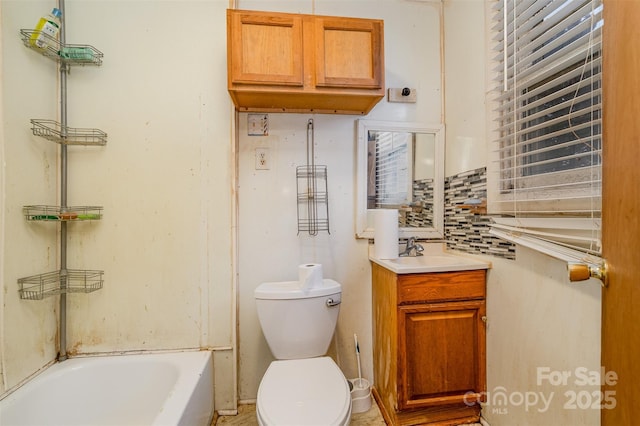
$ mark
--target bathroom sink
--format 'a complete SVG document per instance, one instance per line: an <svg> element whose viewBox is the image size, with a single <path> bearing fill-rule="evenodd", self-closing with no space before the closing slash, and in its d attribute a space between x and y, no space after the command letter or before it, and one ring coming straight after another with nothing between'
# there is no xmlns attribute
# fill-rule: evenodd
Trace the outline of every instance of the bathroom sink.
<svg viewBox="0 0 640 426"><path fill-rule="evenodd" d="M371 254L370 260L398 274L422 273L437 272L460 271L483 269L487 269L491 267L490 263L463 255L459 255L441 251L429 250L425 250L424 256L410 257L399 257L395 259L378 259Z"/></svg>
<svg viewBox="0 0 640 426"><path fill-rule="evenodd" d="M424 256L410 257L399 257L390 261L399 265L417 267L421 267L453 265L460 263L460 259L456 256L442 255L422 255Z"/></svg>

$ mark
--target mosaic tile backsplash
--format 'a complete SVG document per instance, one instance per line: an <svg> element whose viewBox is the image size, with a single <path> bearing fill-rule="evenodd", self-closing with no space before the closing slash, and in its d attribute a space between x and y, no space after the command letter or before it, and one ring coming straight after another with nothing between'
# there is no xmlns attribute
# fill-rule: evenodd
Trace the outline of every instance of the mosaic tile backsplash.
<svg viewBox="0 0 640 426"><path fill-rule="evenodd" d="M433 199L434 201L434 186L433 179L424 179L413 181L413 200L412 205L408 209L402 210L399 225L402 227L432 227L434 220Z"/></svg>
<svg viewBox="0 0 640 426"><path fill-rule="evenodd" d="M491 220L489 216L471 213L468 209L458 208L467 200L473 198L486 200L487 195L486 168L483 167L445 178L445 209L444 214L445 238L448 248L475 254L485 254L510 259L515 259L515 245L509 242L489 234Z"/></svg>

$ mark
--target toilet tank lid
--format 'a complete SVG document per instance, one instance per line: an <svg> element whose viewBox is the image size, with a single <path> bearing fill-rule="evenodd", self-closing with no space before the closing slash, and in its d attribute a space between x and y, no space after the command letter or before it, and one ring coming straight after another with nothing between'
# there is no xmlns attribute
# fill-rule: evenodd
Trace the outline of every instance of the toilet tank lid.
<svg viewBox="0 0 640 426"><path fill-rule="evenodd" d="M337 282L331 279L323 279L323 285L307 289L301 289L298 281L276 282L266 282L261 284L255 289L254 293L255 299L272 299L276 300L295 299L318 297L341 293L341 285Z"/></svg>

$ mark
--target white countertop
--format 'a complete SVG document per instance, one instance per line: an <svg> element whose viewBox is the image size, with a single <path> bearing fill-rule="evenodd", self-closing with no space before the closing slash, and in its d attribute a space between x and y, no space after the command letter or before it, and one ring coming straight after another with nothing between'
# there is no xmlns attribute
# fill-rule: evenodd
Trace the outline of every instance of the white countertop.
<svg viewBox="0 0 640 426"><path fill-rule="evenodd" d="M412 257L399 257L395 259L379 259L375 257L373 246L370 246L369 255L369 259L373 262L389 270L398 274L465 271L491 268L491 263L477 259L468 255L444 250L444 245L440 243L421 243L425 249L422 256Z"/></svg>

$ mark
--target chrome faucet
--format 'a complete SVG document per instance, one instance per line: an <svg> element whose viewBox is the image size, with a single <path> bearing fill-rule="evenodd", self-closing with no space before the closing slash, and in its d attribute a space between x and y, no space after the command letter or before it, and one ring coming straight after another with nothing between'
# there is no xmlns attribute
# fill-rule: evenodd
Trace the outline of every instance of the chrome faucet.
<svg viewBox="0 0 640 426"><path fill-rule="evenodd" d="M412 256L411 252L414 252L413 256L423 256L424 247L420 244L415 242L415 237L409 237L407 240L405 250L399 253L399 257L408 257Z"/></svg>

